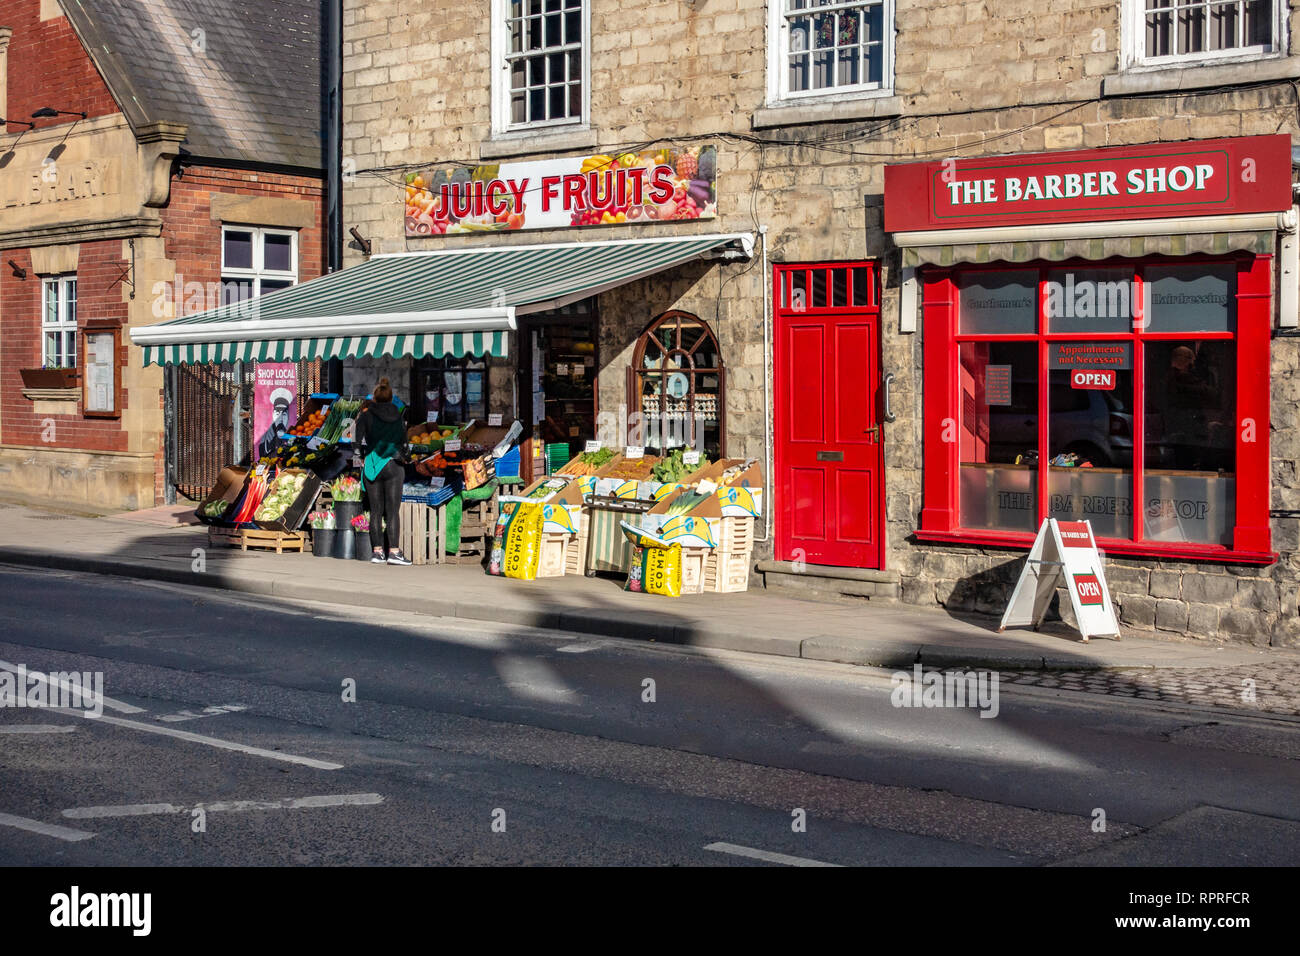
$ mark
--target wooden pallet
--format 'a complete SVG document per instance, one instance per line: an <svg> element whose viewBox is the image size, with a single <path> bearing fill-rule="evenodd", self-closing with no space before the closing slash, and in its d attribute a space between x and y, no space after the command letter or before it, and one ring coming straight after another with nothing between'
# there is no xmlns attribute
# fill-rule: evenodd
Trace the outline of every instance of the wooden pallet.
<svg viewBox="0 0 1300 956"><path fill-rule="evenodd" d="M209 526L208 533L209 545L213 547L236 547L243 551L254 550L272 551L277 554L288 553L310 553L312 549L310 537L306 532L284 532L255 529L232 529Z"/></svg>
<svg viewBox="0 0 1300 956"><path fill-rule="evenodd" d="M403 554L416 565L445 563L445 507L441 505L432 507L418 502L402 502L400 508L401 531L400 544Z"/></svg>
<svg viewBox="0 0 1300 956"><path fill-rule="evenodd" d="M702 590L707 593L728 593L748 591L748 582L753 559L752 551L730 552L714 550L709 552L704 565Z"/></svg>

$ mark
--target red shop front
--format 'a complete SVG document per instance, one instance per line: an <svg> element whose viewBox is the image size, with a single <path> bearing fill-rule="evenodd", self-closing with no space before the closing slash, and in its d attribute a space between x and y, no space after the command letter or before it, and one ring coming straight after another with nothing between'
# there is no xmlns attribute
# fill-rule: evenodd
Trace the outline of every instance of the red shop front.
<svg viewBox="0 0 1300 956"><path fill-rule="evenodd" d="M1267 136L890 166L886 170L886 225L920 287L924 362L924 504L917 536L921 541L1028 547L1044 517L1089 521L1107 553L1262 564L1274 562L1270 533L1270 350L1279 234L1293 229L1289 136Z"/></svg>

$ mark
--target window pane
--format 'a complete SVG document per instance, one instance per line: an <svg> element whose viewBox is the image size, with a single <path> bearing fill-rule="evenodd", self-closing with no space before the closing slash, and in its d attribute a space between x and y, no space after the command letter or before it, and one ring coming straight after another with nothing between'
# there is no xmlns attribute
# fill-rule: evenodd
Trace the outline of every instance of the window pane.
<svg viewBox="0 0 1300 956"><path fill-rule="evenodd" d="M1272 29L1273 12L1271 0L1247 0L1244 4L1244 44L1250 46L1273 46Z"/></svg>
<svg viewBox="0 0 1300 956"><path fill-rule="evenodd" d="M581 20L581 12L578 10L574 10L565 14L565 43L580 43L582 39Z"/></svg>
<svg viewBox="0 0 1300 956"><path fill-rule="evenodd" d="M962 275L959 280L959 331L964 334L1034 334L1037 330L1038 270L1019 270L1004 272L973 272Z"/></svg>
<svg viewBox="0 0 1300 956"><path fill-rule="evenodd" d="M827 293L826 270L822 269L814 269L811 274L812 278L812 295L811 306L815 308L824 308L828 306Z"/></svg>
<svg viewBox="0 0 1300 956"><path fill-rule="evenodd" d="M1148 341L1145 346L1144 536L1149 540L1231 545L1235 514L1235 441L1236 347L1233 341Z"/></svg>
<svg viewBox="0 0 1300 956"><path fill-rule="evenodd" d="M961 397L959 512L961 527L971 529L1034 531L1037 525L1038 364L1036 343L1030 342L962 343L959 370Z"/></svg>
<svg viewBox="0 0 1300 956"><path fill-rule="evenodd" d="M253 268L253 237L251 232L227 230L224 235L224 252L223 265L227 268Z"/></svg>
<svg viewBox="0 0 1300 956"><path fill-rule="evenodd" d="M67 301L65 306L63 319L65 323L75 325L77 314L77 284L76 279L70 279L65 281L64 286L64 293Z"/></svg>
<svg viewBox="0 0 1300 956"><path fill-rule="evenodd" d="M1133 270L1125 268L1092 268L1088 269L1055 269L1050 271L1046 285L1044 308L1049 332L1132 332L1133 308L1136 291Z"/></svg>
<svg viewBox="0 0 1300 956"><path fill-rule="evenodd" d="M832 307L844 307L848 305L847 299L848 271L843 268L832 269L832 294L830 303Z"/></svg>
<svg viewBox="0 0 1300 956"><path fill-rule="evenodd" d="M264 236L263 257L264 261L263 268L270 271L278 271L287 272L292 270L292 249L293 237L289 235L268 234Z"/></svg>
<svg viewBox="0 0 1300 956"><path fill-rule="evenodd" d="M222 278L222 304L225 305L239 302L252 297L253 283L251 279L234 279Z"/></svg>
<svg viewBox="0 0 1300 956"><path fill-rule="evenodd" d="M43 321L45 325L55 325L58 320L58 289L57 282L44 282L44 310Z"/></svg>
<svg viewBox="0 0 1300 956"><path fill-rule="evenodd" d="M1235 267L1229 264L1183 266L1149 266L1143 271L1147 289L1144 294L1149 308L1146 330L1152 332L1216 332L1235 331Z"/></svg>
<svg viewBox="0 0 1300 956"><path fill-rule="evenodd" d="M260 283L260 294L264 295L279 290L290 287L294 284L292 281L282 280L262 279Z"/></svg>
<svg viewBox="0 0 1300 956"><path fill-rule="evenodd" d="M853 267L853 306L866 306L870 305L871 285L868 267Z"/></svg>
<svg viewBox="0 0 1300 956"><path fill-rule="evenodd" d="M63 332L63 342L62 363L69 367L76 367L76 331Z"/></svg>
<svg viewBox="0 0 1300 956"><path fill-rule="evenodd" d="M1133 378L1132 369L1113 369L1114 387L1110 389L1083 387L1074 380L1071 369L1052 369L1049 378L1049 516L1064 520L1089 520L1096 536L1126 538L1132 535Z"/></svg>
<svg viewBox="0 0 1300 956"><path fill-rule="evenodd" d="M56 332L46 332L44 335L42 364L46 366L59 364L60 346L60 333Z"/></svg>

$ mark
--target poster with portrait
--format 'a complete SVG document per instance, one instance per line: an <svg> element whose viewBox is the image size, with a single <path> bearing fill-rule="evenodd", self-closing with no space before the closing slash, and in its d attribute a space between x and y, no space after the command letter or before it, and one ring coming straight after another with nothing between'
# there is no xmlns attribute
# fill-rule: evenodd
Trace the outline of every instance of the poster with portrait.
<svg viewBox="0 0 1300 956"><path fill-rule="evenodd" d="M282 443L290 427L297 419L297 371L295 363L258 363L255 374L253 418L256 455L260 458L273 453Z"/></svg>

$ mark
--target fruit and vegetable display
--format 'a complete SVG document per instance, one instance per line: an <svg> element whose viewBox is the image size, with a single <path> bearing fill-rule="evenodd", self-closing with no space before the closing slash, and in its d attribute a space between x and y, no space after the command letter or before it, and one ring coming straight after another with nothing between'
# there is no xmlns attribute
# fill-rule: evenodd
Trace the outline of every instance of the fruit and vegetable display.
<svg viewBox="0 0 1300 956"><path fill-rule="evenodd" d="M650 478L653 468L659 459L653 456L643 456L642 458L622 460L603 477L630 480L646 480Z"/></svg>
<svg viewBox="0 0 1300 956"><path fill-rule="evenodd" d="M323 443L312 449L303 444L297 444L290 446L283 458L283 464L288 468L303 467L311 468L329 460L335 455L336 445Z"/></svg>
<svg viewBox="0 0 1300 956"><path fill-rule="evenodd" d="M439 428L431 426L426 430L408 437L408 444L415 448L441 448L444 441L456 438L457 429L449 427Z"/></svg>
<svg viewBox="0 0 1300 956"><path fill-rule="evenodd" d="M267 492L272 470L263 460L249 479L245 491L243 501L240 508L232 519L237 524L252 521L253 517Z"/></svg>
<svg viewBox="0 0 1300 956"><path fill-rule="evenodd" d="M318 431L318 437L325 443L336 443L342 439L349 422L354 421L361 408L361 401L357 399L340 398L332 403Z"/></svg>
<svg viewBox="0 0 1300 956"><path fill-rule="evenodd" d="M289 430L288 434L295 437L310 437L321 427L325 420L327 409L321 408L301 419Z"/></svg>
<svg viewBox="0 0 1300 956"><path fill-rule="evenodd" d="M254 514L254 521L275 521L281 518L302 493L307 481L307 474L299 472L282 472L274 481L267 490Z"/></svg>
<svg viewBox="0 0 1300 956"><path fill-rule="evenodd" d="M501 165L428 169L404 174L405 234L410 237L554 227L565 224L579 226L710 218L716 216L717 148L711 145L693 145L590 155L581 159L549 161L545 170L529 168L531 164L512 164L503 178Z"/></svg>
<svg viewBox="0 0 1300 956"><path fill-rule="evenodd" d="M333 481L331 485L331 496L334 501L360 501L362 494L361 481L355 475L343 475Z"/></svg>
<svg viewBox="0 0 1300 956"><path fill-rule="evenodd" d="M665 515L672 517L686 514L711 497L711 493L704 493L687 489L677 496L668 507Z"/></svg>
<svg viewBox="0 0 1300 956"><path fill-rule="evenodd" d="M747 459L742 463L728 467L714 482L720 486L729 486L743 474L747 470L757 463L757 459Z"/></svg>
<svg viewBox="0 0 1300 956"><path fill-rule="evenodd" d="M232 503L221 499L218 499L207 503L202 506L201 511L204 517L211 518L220 518Z"/></svg>
<svg viewBox="0 0 1300 956"><path fill-rule="evenodd" d="M666 457L655 463L652 472L654 480L663 483L678 482L696 471L705 467L710 463L707 455L701 452L697 463L688 465L683 461L684 449L678 448Z"/></svg>
<svg viewBox="0 0 1300 956"><path fill-rule="evenodd" d="M615 457L615 452L611 449L603 448L594 452L585 452L581 454L563 470L564 474L577 476L588 475L594 475Z"/></svg>

